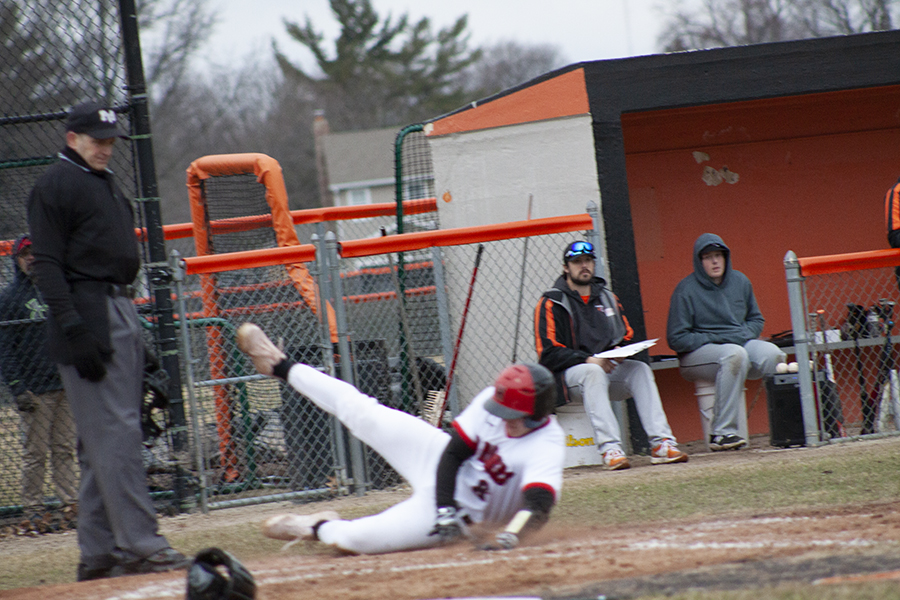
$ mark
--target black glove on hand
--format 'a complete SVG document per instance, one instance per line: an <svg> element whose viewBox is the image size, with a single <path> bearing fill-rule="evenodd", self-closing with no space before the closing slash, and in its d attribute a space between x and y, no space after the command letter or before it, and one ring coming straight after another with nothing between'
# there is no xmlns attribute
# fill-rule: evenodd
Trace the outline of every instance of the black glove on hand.
<svg viewBox="0 0 900 600"><path fill-rule="evenodd" d="M464 534L466 527L461 514L453 507L440 507L438 509L433 530L428 535L438 535L442 544L444 544L452 542Z"/></svg>
<svg viewBox="0 0 900 600"><path fill-rule="evenodd" d="M103 379L106 373L106 368L101 355L99 343L84 323L78 323L64 328L63 330L69 344L73 365L81 377L93 382L98 382Z"/></svg>
<svg viewBox="0 0 900 600"><path fill-rule="evenodd" d="M18 411L23 412L34 412L37 408L35 403L33 394L28 391L23 392L23 393L16 395L15 400Z"/></svg>

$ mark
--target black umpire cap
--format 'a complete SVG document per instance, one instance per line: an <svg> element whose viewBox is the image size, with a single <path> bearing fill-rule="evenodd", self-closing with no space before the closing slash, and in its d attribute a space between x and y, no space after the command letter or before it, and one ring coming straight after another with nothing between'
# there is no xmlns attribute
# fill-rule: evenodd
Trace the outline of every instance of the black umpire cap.
<svg viewBox="0 0 900 600"><path fill-rule="evenodd" d="M104 139L115 138L130 139L117 126L117 114L113 109L97 102L85 102L72 108L68 114L66 125L66 130L76 133L89 135L96 139Z"/></svg>

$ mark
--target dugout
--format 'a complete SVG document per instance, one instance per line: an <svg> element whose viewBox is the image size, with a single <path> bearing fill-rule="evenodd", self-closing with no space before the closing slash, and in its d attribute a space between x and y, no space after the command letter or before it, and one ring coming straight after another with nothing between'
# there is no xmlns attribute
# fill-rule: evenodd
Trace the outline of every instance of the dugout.
<svg viewBox="0 0 900 600"><path fill-rule="evenodd" d="M435 189L442 228L483 225L526 218L528 196L533 196L532 219L582 213L590 200L600 205L606 277L624 305L638 338L661 338L652 355L671 354L664 340L669 296L679 280L692 270L691 255L694 239L703 232L719 233L732 248L733 266L750 276L766 320L763 337L791 328L783 262L788 249L803 257L886 248L882 200L900 173L900 31L885 32L638 57L573 64L430 121L426 126L433 154ZM681 442L701 438L694 385L683 380L674 368L655 372L670 422ZM764 391L757 382L748 382L747 402L760 393L750 416L750 433L768 431ZM525 302L534 302L560 271L560 257L556 255L532 258L547 263L546 283L525 288ZM496 290L498 305L514 305L518 289ZM465 287L464 272L449 280L447 285Z"/></svg>

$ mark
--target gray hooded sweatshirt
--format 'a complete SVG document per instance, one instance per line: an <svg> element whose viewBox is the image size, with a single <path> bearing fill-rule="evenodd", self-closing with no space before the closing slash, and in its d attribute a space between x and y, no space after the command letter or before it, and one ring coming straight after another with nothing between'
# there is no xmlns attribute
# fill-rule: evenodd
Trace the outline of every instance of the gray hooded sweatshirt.
<svg viewBox="0 0 900 600"><path fill-rule="evenodd" d="M693 262L694 272L679 282L671 297L667 325L667 341L670 348L680 355L691 352L706 344L713 343L719 344L728 343L743 345L749 340L758 338L763 329L764 318L759 309L749 279L742 273L731 268L730 250L718 235L706 233L698 237L694 245ZM699 253L709 245L718 246L725 254L725 268L722 282L717 286L705 272Z"/></svg>

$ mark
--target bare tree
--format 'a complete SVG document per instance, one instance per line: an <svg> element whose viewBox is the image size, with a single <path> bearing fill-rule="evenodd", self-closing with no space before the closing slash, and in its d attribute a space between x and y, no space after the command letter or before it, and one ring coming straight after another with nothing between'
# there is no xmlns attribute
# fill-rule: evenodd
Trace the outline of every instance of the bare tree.
<svg viewBox="0 0 900 600"><path fill-rule="evenodd" d="M481 58L464 73L466 87L475 95L483 97L511 88L563 66L568 62L558 46L547 44L524 44L509 39L482 48Z"/></svg>
<svg viewBox="0 0 900 600"><path fill-rule="evenodd" d="M659 39L660 45L666 52L771 42L893 29L900 18L900 0L703 0L687 3L683 0L673 6Z"/></svg>

